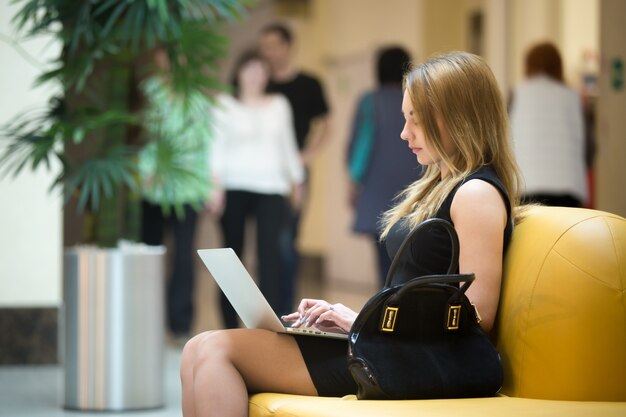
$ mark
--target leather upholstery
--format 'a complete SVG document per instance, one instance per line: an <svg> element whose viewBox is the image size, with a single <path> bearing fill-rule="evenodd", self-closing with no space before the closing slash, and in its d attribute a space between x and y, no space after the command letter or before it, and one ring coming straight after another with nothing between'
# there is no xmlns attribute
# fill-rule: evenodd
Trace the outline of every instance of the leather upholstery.
<svg viewBox="0 0 626 417"><path fill-rule="evenodd" d="M505 270L498 321L497 347L503 358L506 378L502 393L508 396L562 400L605 401L626 401L626 219L598 211L575 209L537 207L515 230L505 262Z"/></svg>
<svg viewBox="0 0 626 417"><path fill-rule="evenodd" d="M558 401L503 397L468 399L437 400L385 401L358 401L355 397L335 398L309 397L281 394L264 393L253 396L250 400L250 417L268 416L279 417L383 417L387 416L400 417L546 417L624 417L626 413L626 402L602 402Z"/></svg>
<svg viewBox="0 0 626 417"><path fill-rule="evenodd" d="M597 210L545 207L531 207L523 220L514 230L511 245L505 258L502 292L494 338L503 360L506 379L500 397L471 399L399 401L358 401L352 396L341 398L320 398L266 393L250 397L250 415L254 417L271 416L404 416L483 416L487 415L528 416L626 416L626 218Z"/></svg>

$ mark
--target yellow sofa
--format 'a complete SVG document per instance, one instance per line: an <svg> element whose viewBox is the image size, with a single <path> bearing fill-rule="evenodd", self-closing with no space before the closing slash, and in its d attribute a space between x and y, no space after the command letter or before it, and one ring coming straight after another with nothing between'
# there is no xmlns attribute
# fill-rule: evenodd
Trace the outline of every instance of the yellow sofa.
<svg viewBox="0 0 626 417"><path fill-rule="evenodd" d="M514 232L511 245L506 255L501 301L494 337L504 365L505 381L499 396L490 398L439 400L385 401L359 401L353 396L341 398L325 398L266 393L251 396L249 403L251 417L280 416L302 417L389 416L407 417L424 416L579 416L626 417L626 218L597 210L545 207L532 207Z"/></svg>

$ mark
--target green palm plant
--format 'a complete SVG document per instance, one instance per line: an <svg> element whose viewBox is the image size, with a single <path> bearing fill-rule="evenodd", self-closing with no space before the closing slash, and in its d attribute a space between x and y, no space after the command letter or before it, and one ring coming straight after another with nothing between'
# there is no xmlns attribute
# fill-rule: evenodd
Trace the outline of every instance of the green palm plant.
<svg viewBox="0 0 626 417"><path fill-rule="evenodd" d="M51 33L62 42L62 49L51 70L40 75L38 83L59 83L62 93L50 101L46 108L23 114L2 128L2 138L6 143L0 158L0 175L18 174L25 168L37 169L41 164L50 167L55 162L61 166L60 174L52 180L51 188L62 188L67 202L71 200L84 215L85 220L83 241L96 243L105 247L115 246L119 238L138 240L139 195L138 155L143 147L158 138L144 138L139 134L141 123L138 81L154 71L149 51L162 47L167 53L170 64L164 72L172 87L172 91L185 103L185 98L198 92L207 93L221 88L217 75L217 62L227 51L227 39L219 33L222 24L242 16L251 0L25 0L21 0L22 6L13 18L13 25L28 38ZM177 187L206 173L191 172L179 163L185 159L176 153L190 152L189 147L160 145L157 154L158 171L165 187ZM176 202L163 198L162 205L167 209L176 207ZM173 194L166 189L163 196Z"/></svg>

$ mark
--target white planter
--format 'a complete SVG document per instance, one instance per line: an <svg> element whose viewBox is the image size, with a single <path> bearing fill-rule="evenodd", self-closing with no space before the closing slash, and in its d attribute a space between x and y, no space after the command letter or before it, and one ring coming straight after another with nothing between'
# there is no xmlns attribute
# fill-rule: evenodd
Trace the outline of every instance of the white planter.
<svg viewBox="0 0 626 417"><path fill-rule="evenodd" d="M163 385L164 341L164 248L141 245L125 245L115 249L104 249L93 247L66 248L64 255L64 326L62 339L64 355L65 384L64 406L69 409L113 411L155 408L164 406Z"/></svg>

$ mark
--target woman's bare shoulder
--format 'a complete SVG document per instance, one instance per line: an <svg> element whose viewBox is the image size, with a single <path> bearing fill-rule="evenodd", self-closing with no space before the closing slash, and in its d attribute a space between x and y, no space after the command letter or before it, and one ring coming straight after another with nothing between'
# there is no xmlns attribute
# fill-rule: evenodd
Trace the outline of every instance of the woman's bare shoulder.
<svg viewBox="0 0 626 417"><path fill-rule="evenodd" d="M452 202L450 213L456 224L455 218L480 219L488 219L501 220L505 225L507 213L506 206L503 197L500 192L495 186L488 182L480 179L471 179L462 185L456 193Z"/></svg>

